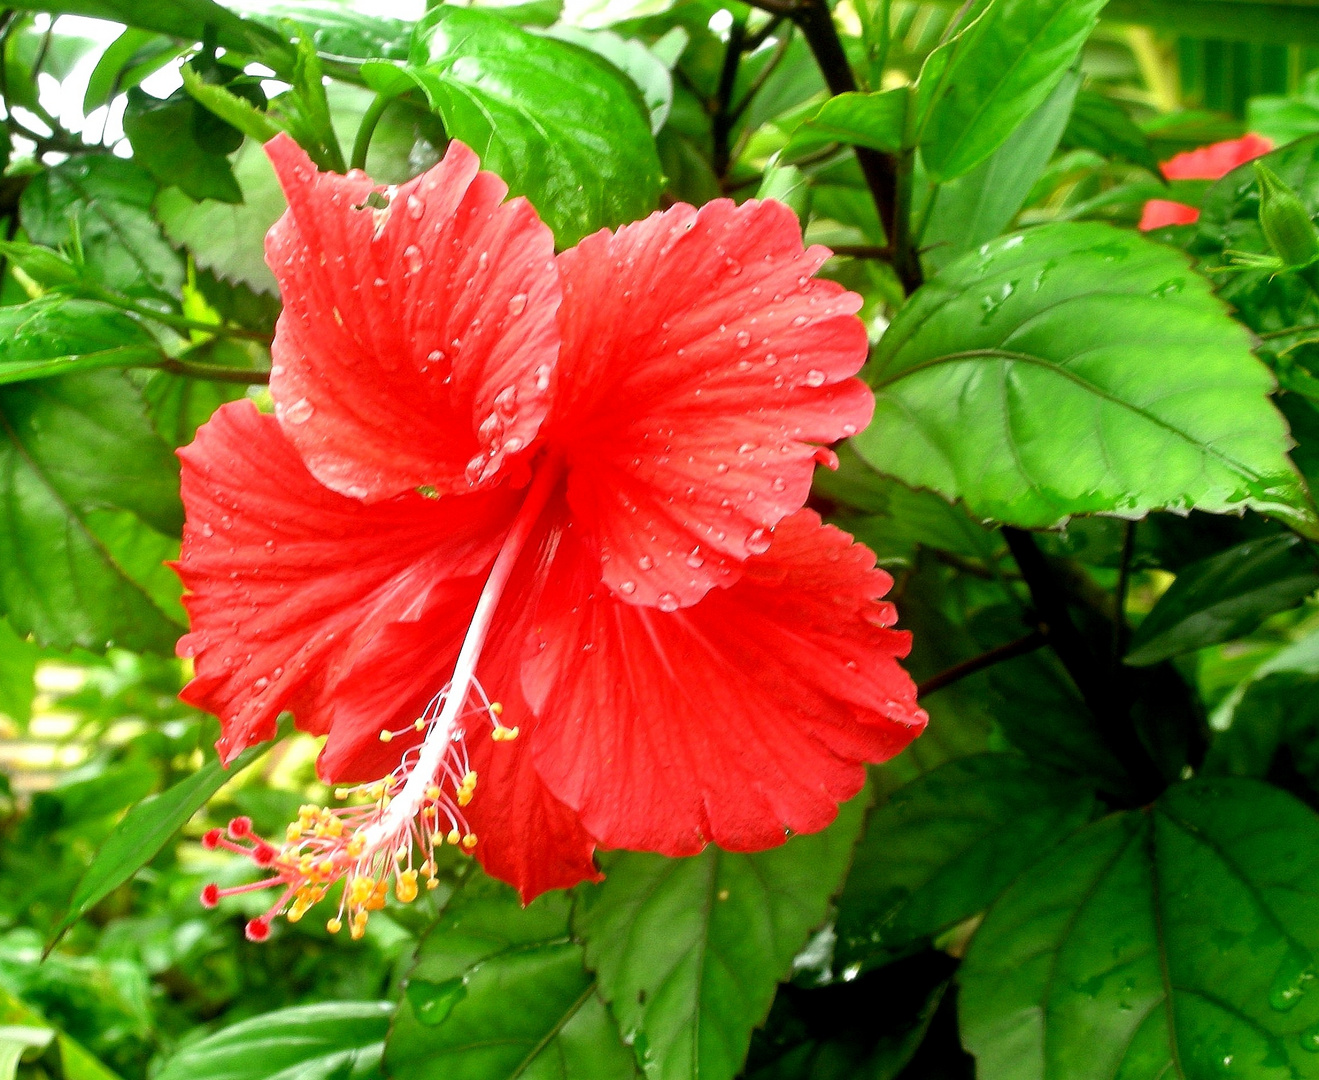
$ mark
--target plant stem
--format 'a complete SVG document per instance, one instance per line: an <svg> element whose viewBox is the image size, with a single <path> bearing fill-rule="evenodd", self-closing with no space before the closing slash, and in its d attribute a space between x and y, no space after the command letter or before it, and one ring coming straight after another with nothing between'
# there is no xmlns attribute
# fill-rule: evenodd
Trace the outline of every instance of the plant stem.
<svg viewBox="0 0 1319 1080"><path fill-rule="evenodd" d="M217 365L170 359L157 364L147 365L155 369L186 377L218 382L252 385L269 384L270 371L251 370Z"/></svg>
<svg viewBox="0 0 1319 1080"><path fill-rule="evenodd" d="M352 148L349 168L364 170L371 140L378 124L393 98L378 93L368 107L359 125Z"/></svg>
<svg viewBox="0 0 1319 1080"><path fill-rule="evenodd" d="M1136 525L1136 521L1128 521L1125 526L1123 544L1120 558L1118 579L1116 585L1114 597L1114 626L1112 656L1115 674L1121 674L1122 658L1126 649L1129 630L1125 613L1127 595L1129 587L1131 562L1134 554Z"/></svg>
<svg viewBox="0 0 1319 1080"><path fill-rule="evenodd" d="M271 337L267 334L242 327L196 321L141 305L108 291L96 289L87 291L95 298L126 312L147 318L179 330L204 332L216 336L238 338L255 341L267 346L271 345Z"/></svg>
<svg viewBox="0 0 1319 1080"><path fill-rule="evenodd" d="M920 683L917 688L918 698L926 696L996 664L1030 653L1046 644L1046 638L1038 629L956 665Z"/></svg>
<svg viewBox="0 0 1319 1080"><path fill-rule="evenodd" d="M1040 623L1039 628L1080 692L1095 719L1102 738L1129 773L1140 798L1153 798L1166 784L1141 740L1132 720L1130 711L1114 684L1107 665L1098 663L1073 622L1061 592L1044 556L1030 532L1004 525L1002 533L1028 587Z"/></svg>

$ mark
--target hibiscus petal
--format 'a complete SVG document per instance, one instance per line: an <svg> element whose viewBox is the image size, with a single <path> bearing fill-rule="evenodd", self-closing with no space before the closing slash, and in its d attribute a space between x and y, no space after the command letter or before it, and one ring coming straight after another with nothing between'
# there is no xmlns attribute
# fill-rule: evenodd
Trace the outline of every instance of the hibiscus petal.
<svg viewBox="0 0 1319 1080"><path fill-rule="evenodd" d="M553 409L544 435L568 453L572 507L599 539L605 583L628 603L671 609L693 604L716 584L729 585L747 556L765 550L768 528L804 505L819 445L853 434L870 422L873 396L854 375L867 357L867 337L858 318L861 298L813 275L830 254L821 246L803 250L796 216L780 203L714 201L698 211L683 204L612 233L598 232L558 258L565 295L559 318L563 336Z"/></svg>
<svg viewBox="0 0 1319 1080"><path fill-rule="evenodd" d="M916 705L914 684L896 661L908 651L909 635L888 628L897 616L891 604L875 602L892 584L869 550L805 510L779 524L768 552L747 562L742 579L691 608L668 614L619 602L594 584L592 552L563 546L551 574L535 621L542 649L524 669L524 691L541 720L534 745L535 765L553 793L578 812L585 828L603 845L691 855L711 840L730 850L757 850L783 842L786 831L814 832L833 820L838 803L857 793L865 779L864 762L884 761L904 748L923 729L927 716Z"/></svg>
<svg viewBox="0 0 1319 1080"><path fill-rule="evenodd" d="M480 777L475 797L465 810L467 821L479 839L475 854L488 872L518 888L525 904L542 892L600 878L593 859L594 843L571 810L552 795L533 766L530 751L538 721L523 699L518 670L535 601L526 591L535 587L533 577L522 571L512 581L496 620L497 629L481 658L478 675L484 687L503 706L502 723L520 728L519 738L504 743L492 740L490 720L482 713L467 718L466 743L470 764ZM389 773L420 736L409 732L384 744L379 741L379 729L401 730L422 713L430 699L448 680L485 579L477 578L449 583L433 592L420 619L388 626L360 655L352 671L342 680L329 738L317 766L325 782L370 781Z"/></svg>
<svg viewBox="0 0 1319 1080"><path fill-rule="evenodd" d="M286 433L315 477L338 492L373 501L425 484L445 493L465 491L495 476L507 457L530 445L546 413L550 376L559 345L555 317L560 298L551 233L523 198L501 203L508 188L461 143L453 141L440 165L386 194L388 206L375 209L367 199L383 190L364 174L319 173L296 143L281 135L266 145L291 206L267 236L267 259L279 282L284 302L274 345L271 392Z"/></svg>
<svg viewBox="0 0 1319 1080"><path fill-rule="evenodd" d="M429 500L413 493L370 506L327 489L312 477L273 417L260 414L248 400L222 406L180 455L187 522L177 570L189 594L184 597L193 630L179 641L179 655L195 657L196 676L183 691L184 699L221 717L223 735L217 747L226 763L247 746L272 736L279 711L291 707L301 728L320 734L328 729L327 693L358 651L381 626L414 613L438 581L478 573L491 563L518 496L503 489L459 499Z"/></svg>

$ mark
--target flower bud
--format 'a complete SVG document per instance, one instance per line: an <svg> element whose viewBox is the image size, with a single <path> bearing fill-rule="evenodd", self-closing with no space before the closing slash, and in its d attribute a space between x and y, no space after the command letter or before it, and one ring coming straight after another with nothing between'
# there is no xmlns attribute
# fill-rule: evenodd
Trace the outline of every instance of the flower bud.
<svg viewBox="0 0 1319 1080"><path fill-rule="evenodd" d="M1254 167L1259 183L1261 198L1259 217L1261 227L1266 239L1286 266L1296 268L1307 266L1319 255L1319 235L1302 200L1284 181L1260 162L1256 160Z"/></svg>

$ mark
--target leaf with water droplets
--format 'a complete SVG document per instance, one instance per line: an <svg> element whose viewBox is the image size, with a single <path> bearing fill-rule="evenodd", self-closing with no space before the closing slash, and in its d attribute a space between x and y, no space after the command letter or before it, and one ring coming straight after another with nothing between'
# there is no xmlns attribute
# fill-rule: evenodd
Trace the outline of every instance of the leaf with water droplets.
<svg viewBox="0 0 1319 1080"><path fill-rule="evenodd" d="M1170 788L1152 807L1109 816L1073 836L1023 875L993 906L973 938L959 976L962 1041L977 1057L977 1075L988 1080L1103 1080L1152 1077L1240 1077L1244 1080L1308 1080L1319 1076L1319 998L1314 981L1319 955L1319 817L1290 795L1256 781L1190 781Z"/></svg>
<svg viewBox="0 0 1319 1080"><path fill-rule="evenodd" d="M1073 514L1102 513L1137 519L1155 508L1233 513L1249 508L1273 515L1309 535L1319 535L1319 518L1287 453L1287 425L1269 400L1273 376L1251 353L1249 336L1178 252L1131 233L1096 224L1054 224L997 240L953 263L913 296L885 333L868 374L877 398L874 422L854 441L858 450L878 471L964 501L970 513L1025 527L1048 527Z"/></svg>

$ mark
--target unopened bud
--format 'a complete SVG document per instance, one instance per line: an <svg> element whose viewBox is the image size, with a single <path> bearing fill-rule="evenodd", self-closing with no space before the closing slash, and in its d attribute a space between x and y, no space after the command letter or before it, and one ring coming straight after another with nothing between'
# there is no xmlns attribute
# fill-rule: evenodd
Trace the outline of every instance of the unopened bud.
<svg viewBox="0 0 1319 1080"><path fill-rule="evenodd" d="M1261 228L1267 241L1285 265L1290 268L1306 267L1319 256L1319 234L1311 220L1310 213L1296 192L1265 165L1256 160L1254 167L1259 184L1261 199L1259 217Z"/></svg>

